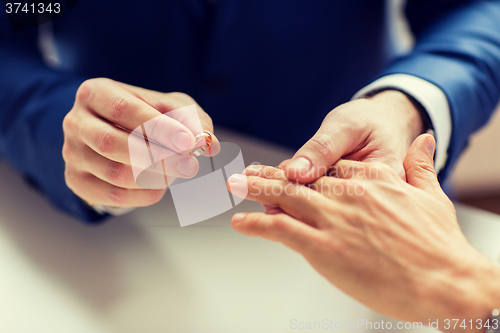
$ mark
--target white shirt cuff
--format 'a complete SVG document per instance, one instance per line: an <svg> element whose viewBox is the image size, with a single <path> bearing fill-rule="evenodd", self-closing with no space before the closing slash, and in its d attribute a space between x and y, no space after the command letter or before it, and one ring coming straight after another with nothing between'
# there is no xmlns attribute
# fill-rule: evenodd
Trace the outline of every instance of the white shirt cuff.
<svg viewBox="0 0 500 333"><path fill-rule="evenodd" d="M94 205L96 206L91 206L94 210L100 214L104 214L107 213L114 216L118 216L126 214L134 210L137 207L113 207L102 205Z"/></svg>
<svg viewBox="0 0 500 333"><path fill-rule="evenodd" d="M452 129L452 123L449 104L446 96L440 88L433 84L423 79L407 74L391 74L383 77L373 82L356 93L353 99L361 98L377 90L388 88L392 88L403 92L411 96L422 105L428 114L433 126L436 139L435 168L437 173L445 166L448 156L448 149L450 141Z"/></svg>

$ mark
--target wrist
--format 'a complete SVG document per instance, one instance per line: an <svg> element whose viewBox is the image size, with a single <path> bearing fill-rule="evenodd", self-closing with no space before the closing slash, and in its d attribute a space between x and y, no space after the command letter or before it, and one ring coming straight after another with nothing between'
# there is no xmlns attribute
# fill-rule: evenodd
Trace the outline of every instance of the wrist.
<svg viewBox="0 0 500 333"><path fill-rule="evenodd" d="M416 104L417 102L412 101L405 93L397 90L388 89L377 93L368 98L371 100L383 103L387 103L396 109L399 115L401 115L402 125L408 136L408 146L421 134L427 131L424 120L422 116L422 112Z"/></svg>
<svg viewBox="0 0 500 333"><path fill-rule="evenodd" d="M430 289L428 295L428 299L431 305L428 306L429 312L429 319L438 319L439 323L439 329L448 332L468 332L481 333L485 332L485 325L493 309L500 307L500 291L498 287L498 281L500 281L500 268L479 254L480 258L469 262L469 265L461 264L459 268L450 270L449 275L445 278L439 279L439 284ZM463 322L466 328L460 326Z"/></svg>
<svg viewBox="0 0 500 333"><path fill-rule="evenodd" d="M464 299L462 307L463 307L468 318L472 319L475 321L480 320L483 324L482 328L474 327L469 332L485 333L486 328L484 325L489 318L493 309L500 307L500 291L498 287L498 281L500 281L500 268L492 263L488 260L484 258L484 264L482 269L478 269L474 272L471 272L473 281L470 294L471 302L469 305Z"/></svg>

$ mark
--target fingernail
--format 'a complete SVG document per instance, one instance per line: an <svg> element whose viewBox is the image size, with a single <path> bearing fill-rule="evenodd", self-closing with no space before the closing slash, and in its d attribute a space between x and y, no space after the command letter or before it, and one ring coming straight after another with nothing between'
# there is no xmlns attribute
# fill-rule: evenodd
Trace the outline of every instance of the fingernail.
<svg viewBox="0 0 500 333"><path fill-rule="evenodd" d="M299 172L300 174L305 176L310 170L312 166L311 162L307 159L303 157L299 157L292 160L288 163L286 167L289 169L292 168Z"/></svg>
<svg viewBox="0 0 500 333"><path fill-rule="evenodd" d="M246 177L240 174L235 174L230 177L229 176L228 182L232 184L236 184L241 183L246 179Z"/></svg>
<svg viewBox="0 0 500 333"><path fill-rule="evenodd" d="M258 165L250 165L244 170L243 174L246 175L248 174L253 175L258 174L262 168L262 166Z"/></svg>
<svg viewBox="0 0 500 333"><path fill-rule="evenodd" d="M233 216L232 221L233 223L237 223L241 221L247 214L245 213L238 213Z"/></svg>
<svg viewBox="0 0 500 333"><path fill-rule="evenodd" d="M430 138L427 138L425 142L425 146L430 156L433 157L434 155L436 146L435 141L434 139L429 137Z"/></svg>
<svg viewBox="0 0 500 333"><path fill-rule="evenodd" d="M181 151L184 151L189 149L191 145L191 140L190 135L184 132L179 132L174 135L173 142L174 147Z"/></svg>
<svg viewBox="0 0 500 333"><path fill-rule="evenodd" d="M189 159L185 159L180 161L178 165L178 169L179 173L185 176L190 177L196 175L198 167L196 162L193 157Z"/></svg>

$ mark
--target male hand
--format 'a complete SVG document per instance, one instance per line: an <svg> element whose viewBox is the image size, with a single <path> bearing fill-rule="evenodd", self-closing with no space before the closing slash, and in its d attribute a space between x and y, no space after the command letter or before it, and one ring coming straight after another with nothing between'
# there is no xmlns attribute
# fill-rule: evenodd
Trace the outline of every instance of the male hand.
<svg viewBox="0 0 500 333"><path fill-rule="evenodd" d="M337 107L326 116L318 132L301 148L296 152L292 159L281 163L280 167L284 169L288 178L303 183L309 183L324 175L327 170L341 158L351 160L368 162L377 161L385 163L390 166L404 179L403 161L410 146L417 136L423 133L423 123L419 111L406 95L398 91L388 90L377 94L371 98L354 100Z"/></svg>
<svg viewBox="0 0 500 333"><path fill-rule="evenodd" d="M74 193L91 205L105 205L115 207L135 207L152 205L163 197L166 189L142 189L136 184L132 170L129 152L129 135L134 129L153 118L158 117L154 127L147 137L156 162L170 155L164 171L161 165L145 172L165 173L172 177L191 178L197 174L199 166L195 158L186 154L176 154L195 147L195 136L205 130L214 131L211 119L197 104L198 117L190 117L172 111L188 105L196 104L192 98L182 93L161 93L140 88L103 78L87 80L78 89L74 106L63 121L64 138L63 155L66 164L65 177L67 185Z"/></svg>
<svg viewBox="0 0 500 333"><path fill-rule="evenodd" d="M381 163L364 163L352 161L339 161L332 170L337 177L323 177L307 187L284 179L284 172L270 167L248 167L244 175L234 175L229 178L229 188L235 194L248 192L247 198L267 205L267 213L236 214L231 221L234 229L241 233L280 242L303 255L313 267L333 284L354 298L378 312L398 319L426 324L439 319L440 329L446 329L446 320L473 321L475 332L476 319L486 320L490 311L499 305L500 293L496 285L500 277L500 269L471 247L460 230L453 205L441 189L433 167L434 139L425 133L413 143L404 162L408 183L404 182L390 167Z"/></svg>

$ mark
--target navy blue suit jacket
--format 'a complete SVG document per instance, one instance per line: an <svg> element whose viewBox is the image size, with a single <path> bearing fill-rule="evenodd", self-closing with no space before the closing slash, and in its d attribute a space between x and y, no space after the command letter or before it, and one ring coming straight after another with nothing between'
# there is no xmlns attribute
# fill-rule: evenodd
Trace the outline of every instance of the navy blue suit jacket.
<svg viewBox="0 0 500 333"><path fill-rule="evenodd" d="M75 8L53 22L54 39L61 63L57 68L46 67L37 48L37 28L13 34L10 30L5 12L0 13L0 155L12 164L62 209L86 221L97 221L103 218L84 205L65 185L61 148L63 143L62 120L73 104L76 90L86 78L107 77L130 84L164 92L179 91L192 95L217 124L296 148L306 142L319 127L325 115L336 106L349 100L354 93L375 78L392 73L406 73L432 82L444 91L450 102L453 126L448 163L440 175L444 178L465 146L469 135L487 121L499 99L500 92L500 1L446 0L407 0L406 13L417 40L416 48L409 55L396 57L392 50L383 0L218 0L215 5L205 0L146 1L81 0Z"/></svg>

